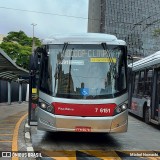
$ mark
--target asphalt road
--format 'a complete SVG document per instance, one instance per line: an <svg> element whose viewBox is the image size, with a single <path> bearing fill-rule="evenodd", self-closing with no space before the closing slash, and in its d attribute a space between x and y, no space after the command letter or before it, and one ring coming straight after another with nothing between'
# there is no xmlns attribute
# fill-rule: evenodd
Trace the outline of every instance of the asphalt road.
<svg viewBox="0 0 160 160"><path fill-rule="evenodd" d="M39 151L43 153L43 151L94 151L101 152L101 153L105 151L122 151L120 152L127 151L160 151L160 131L159 127L152 125L148 125L146 124L141 120L131 115L129 115L129 121L128 132L124 133L105 134L97 133L72 133L66 132L68 133L48 133L44 131L42 131L36 130L36 127L32 127L31 132L32 143L33 143L34 150Z"/></svg>

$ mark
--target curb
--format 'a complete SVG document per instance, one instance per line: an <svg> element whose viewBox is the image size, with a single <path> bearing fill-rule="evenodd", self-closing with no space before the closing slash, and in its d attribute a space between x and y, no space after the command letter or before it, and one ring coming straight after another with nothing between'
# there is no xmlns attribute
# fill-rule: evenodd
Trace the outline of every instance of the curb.
<svg viewBox="0 0 160 160"><path fill-rule="evenodd" d="M33 146L32 145L31 136L30 132L31 134L31 129L29 125L28 124L28 118L25 123L25 134L24 132L25 136L25 140L27 148L27 151L33 151L34 152ZM32 149L31 150L31 148L32 148Z"/></svg>
<svg viewBox="0 0 160 160"><path fill-rule="evenodd" d="M25 132L24 133L24 137L26 145L27 152L34 153L35 153L34 150L33 145L32 147L31 133L31 129L29 125L28 124L28 118L25 122L25 126L24 130ZM36 158L28 158L31 160L36 160Z"/></svg>

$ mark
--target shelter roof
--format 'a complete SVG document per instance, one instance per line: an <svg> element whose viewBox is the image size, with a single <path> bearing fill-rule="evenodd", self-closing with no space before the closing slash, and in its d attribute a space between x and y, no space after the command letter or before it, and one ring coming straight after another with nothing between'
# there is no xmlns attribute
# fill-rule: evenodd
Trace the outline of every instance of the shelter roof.
<svg viewBox="0 0 160 160"><path fill-rule="evenodd" d="M3 51L0 47L0 79L10 81L16 81L24 83L28 83L29 75L29 71L26 70L16 65L16 63Z"/></svg>

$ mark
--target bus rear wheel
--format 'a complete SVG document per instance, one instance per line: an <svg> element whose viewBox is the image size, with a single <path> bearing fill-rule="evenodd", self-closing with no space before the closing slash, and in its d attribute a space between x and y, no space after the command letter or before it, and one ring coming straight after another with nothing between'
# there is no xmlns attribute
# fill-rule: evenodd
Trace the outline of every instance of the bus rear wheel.
<svg viewBox="0 0 160 160"><path fill-rule="evenodd" d="M150 124L149 117L149 110L146 106L144 114L144 120L146 124Z"/></svg>

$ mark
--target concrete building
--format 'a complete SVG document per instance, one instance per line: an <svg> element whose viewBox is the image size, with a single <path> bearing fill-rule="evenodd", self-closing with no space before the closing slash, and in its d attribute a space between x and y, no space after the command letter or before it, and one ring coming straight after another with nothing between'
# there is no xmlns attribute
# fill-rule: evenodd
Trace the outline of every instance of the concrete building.
<svg viewBox="0 0 160 160"><path fill-rule="evenodd" d="M101 1L99 0L90 0L89 3L89 9L88 20L89 18L88 25L88 31L91 31L95 33L99 33L100 32L101 18Z"/></svg>
<svg viewBox="0 0 160 160"><path fill-rule="evenodd" d="M151 2L151 0L89 0L89 8L88 17L89 17L88 24L88 32L98 32L111 34L115 35L120 39L122 39L126 41L128 45L128 53L136 56L143 57L151 54L159 50L160 50L160 36L158 37L154 36L154 34L155 30L160 28L160 0L155 0Z"/></svg>

